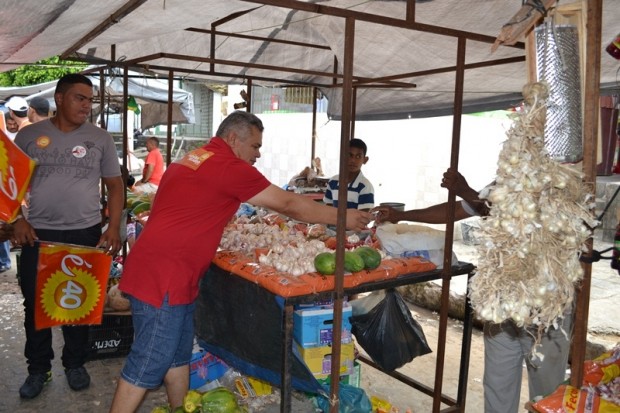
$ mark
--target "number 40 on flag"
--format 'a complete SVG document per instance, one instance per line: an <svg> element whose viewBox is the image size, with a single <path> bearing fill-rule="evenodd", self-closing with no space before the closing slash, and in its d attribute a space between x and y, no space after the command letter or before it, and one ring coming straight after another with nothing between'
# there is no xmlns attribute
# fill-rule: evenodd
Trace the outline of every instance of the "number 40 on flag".
<svg viewBox="0 0 620 413"><path fill-rule="evenodd" d="M35 306L35 328L39 329L66 324L70 325L83 324L101 324L104 304L112 258L101 249L60 243L40 242L39 249Z"/></svg>

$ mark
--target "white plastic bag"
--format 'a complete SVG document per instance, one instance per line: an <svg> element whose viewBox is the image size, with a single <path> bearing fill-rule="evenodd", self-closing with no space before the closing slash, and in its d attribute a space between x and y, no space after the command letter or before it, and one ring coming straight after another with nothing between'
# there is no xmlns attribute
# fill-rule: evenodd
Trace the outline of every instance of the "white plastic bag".
<svg viewBox="0 0 620 413"><path fill-rule="evenodd" d="M377 227L376 234L381 243L383 249L389 256L400 257L421 256L432 262L440 268L442 268L443 264L445 237L445 231L438 230L427 226L401 223L397 224L383 224ZM452 265L458 264L458 259L453 251L452 256Z"/></svg>
<svg viewBox="0 0 620 413"><path fill-rule="evenodd" d="M349 301L352 308L352 315L355 316L366 314L380 302L385 296L385 290L375 290L365 296Z"/></svg>

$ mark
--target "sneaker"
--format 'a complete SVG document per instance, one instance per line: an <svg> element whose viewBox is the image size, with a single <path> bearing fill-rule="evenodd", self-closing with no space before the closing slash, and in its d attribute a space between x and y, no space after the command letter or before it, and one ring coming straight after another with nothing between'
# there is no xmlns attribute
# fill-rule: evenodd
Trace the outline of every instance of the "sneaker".
<svg viewBox="0 0 620 413"><path fill-rule="evenodd" d="M77 368L65 369L65 372L69 386L72 390L77 391L85 389L89 387L90 383L90 377L88 373L84 367L79 367Z"/></svg>
<svg viewBox="0 0 620 413"><path fill-rule="evenodd" d="M0 273L6 272L7 271L11 269L11 266L0 266Z"/></svg>
<svg viewBox="0 0 620 413"><path fill-rule="evenodd" d="M21 398L28 399L32 399L38 396L41 392L45 384L50 382L52 378L51 371L44 373L39 373L29 374L24 383L20 388L19 392Z"/></svg>

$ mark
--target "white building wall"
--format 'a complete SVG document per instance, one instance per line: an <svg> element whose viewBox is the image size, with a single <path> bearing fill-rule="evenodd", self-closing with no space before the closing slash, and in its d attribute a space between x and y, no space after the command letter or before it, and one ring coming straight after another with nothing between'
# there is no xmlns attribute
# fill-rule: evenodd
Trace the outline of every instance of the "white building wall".
<svg viewBox="0 0 620 413"><path fill-rule="evenodd" d="M449 166L452 134L452 117L388 121L356 122L355 136L365 141L368 147L369 162L361 169L374 185L376 203L387 202L404 202L406 209L426 207L447 200L447 190L440 187L442 175ZM260 114L265 126L262 155L256 165L275 185L283 186L297 173L310 164L312 114ZM495 176L498 155L511 123L507 118L466 115L462 117L459 168L473 188L481 188L493 180ZM339 172L340 122L328 121L326 114L320 114L317 123L316 156L320 157L327 178Z"/></svg>

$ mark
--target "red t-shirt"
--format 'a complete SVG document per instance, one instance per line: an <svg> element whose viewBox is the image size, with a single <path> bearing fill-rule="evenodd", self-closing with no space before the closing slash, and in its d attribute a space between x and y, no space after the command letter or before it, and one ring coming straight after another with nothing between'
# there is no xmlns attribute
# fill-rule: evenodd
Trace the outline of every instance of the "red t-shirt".
<svg viewBox="0 0 620 413"><path fill-rule="evenodd" d="M236 212L241 204L268 187L270 183L257 169L235 156L228 144L216 136L208 144L185 155L183 159L169 165L156 193L148 221L126 259L119 287L123 291L149 304L160 307L167 293L170 305L189 304L197 299L199 280L207 270L217 249L225 226Z"/></svg>
<svg viewBox="0 0 620 413"><path fill-rule="evenodd" d="M155 185L159 185L164 172L164 163L162 154L158 148L154 148L153 150L149 151L145 160L145 167L144 165L143 177L146 173L146 169L149 164L153 165L153 172L149 178L148 182Z"/></svg>

